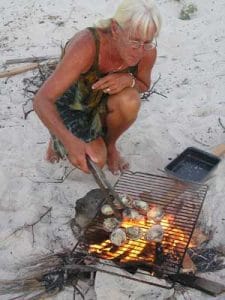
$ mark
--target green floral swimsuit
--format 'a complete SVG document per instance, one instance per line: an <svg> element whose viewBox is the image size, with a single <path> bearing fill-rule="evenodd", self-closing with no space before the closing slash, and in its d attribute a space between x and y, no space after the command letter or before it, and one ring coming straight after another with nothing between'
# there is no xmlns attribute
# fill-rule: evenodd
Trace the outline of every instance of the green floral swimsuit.
<svg viewBox="0 0 225 300"><path fill-rule="evenodd" d="M96 139L100 136L105 137L107 128L104 128L101 122L101 115L107 113L107 101L109 95L100 90L93 90L91 86L102 77L107 75L100 72L98 64L100 41L96 28L89 27L88 29L92 32L96 45L96 50L95 59L93 64L89 71L84 74L81 74L79 78L56 102L57 110L66 127L70 131L76 136L86 142L89 142ZM52 135L53 145L55 151L63 158L67 153L66 150L60 141L56 137ZM131 72L135 74L137 67L131 67L124 70L121 72Z"/></svg>

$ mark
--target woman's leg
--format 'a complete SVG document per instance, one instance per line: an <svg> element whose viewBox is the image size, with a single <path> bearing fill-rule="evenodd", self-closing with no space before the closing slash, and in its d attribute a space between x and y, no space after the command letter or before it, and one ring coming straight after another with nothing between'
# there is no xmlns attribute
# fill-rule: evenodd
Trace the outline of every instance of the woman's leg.
<svg viewBox="0 0 225 300"><path fill-rule="evenodd" d="M46 153L45 159L51 163L54 163L59 162L60 158L60 155L54 150L52 138L50 138L48 146Z"/></svg>
<svg viewBox="0 0 225 300"><path fill-rule="evenodd" d="M106 117L107 135L106 139L107 149L107 163L110 170L114 173L121 171L127 168L127 163L121 158L119 153L116 147L116 143L118 139L131 125L136 119L140 108L140 98L139 94L136 89L130 88L126 88L121 92L115 95L109 96L108 103L108 113Z"/></svg>
<svg viewBox="0 0 225 300"><path fill-rule="evenodd" d="M86 148L86 152L89 157L102 168L106 163L107 157L107 149L104 141L102 137L98 137L97 139L87 143Z"/></svg>
<svg viewBox="0 0 225 300"><path fill-rule="evenodd" d="M87 144L87 148L86 146L87 153L93 161L97 163L101 168L106 164L107 156L107 151L105 143L102 137L100 137L88 143ZM61 157L54 149L52 139L50 139L46 154L46 160L52 163L55 163L60 161Z"/></svg>

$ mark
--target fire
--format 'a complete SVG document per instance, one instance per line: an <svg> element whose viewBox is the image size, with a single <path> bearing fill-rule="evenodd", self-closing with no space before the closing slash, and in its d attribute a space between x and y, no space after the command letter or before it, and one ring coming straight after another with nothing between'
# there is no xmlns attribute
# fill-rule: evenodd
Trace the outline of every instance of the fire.
<svg viewBox="0 0 225 300"><path fill-rule="evenodd" d="M150 241L145 240L145 235L148 229L150 229L152 225L155 225L154 221L144 218L140 220L132 220L124 219L120 225L120 227L125 229L129 227L136 226L140 227L142 231L142 238L135 240L129 239L122 245L118 247L112 244L110 240L108 239L99 244L93 244L89 245L89 252L98 256L104 259L111 260L117 260L122 263L127 262L141 261L150 262L150 263L154 262L155 256L156 242ZM164 231L163 239L161 243L163 250L164 255L169 254L179 254L181 257L183 253L188 241L188 234L183 230L177 226L174 225L175 221L174 216L168 214L164 216L159 224L161 225Z"/></svg>

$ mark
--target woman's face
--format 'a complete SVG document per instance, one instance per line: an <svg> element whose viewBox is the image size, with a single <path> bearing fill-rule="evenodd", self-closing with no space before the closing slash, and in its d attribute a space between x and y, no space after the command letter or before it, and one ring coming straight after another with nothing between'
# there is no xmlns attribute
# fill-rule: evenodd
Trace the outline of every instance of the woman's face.
<svg viewBox="0 0 225 300"><path fill-rule="evenodd" d="M129 34L130 30L129 25L124 28L125 29L121 28L116 22L117 28L116 43L118 51L120 55L120 56L128 66L132 66L137 65L139 61L143 58L143 56L154 48L156 47L156 40L154 40L154 36L156 31L156 29L155 25L149 26L148 32L146 37L147 38L143 39L143 35L139 27L136 31L132 36Z"/></svg>

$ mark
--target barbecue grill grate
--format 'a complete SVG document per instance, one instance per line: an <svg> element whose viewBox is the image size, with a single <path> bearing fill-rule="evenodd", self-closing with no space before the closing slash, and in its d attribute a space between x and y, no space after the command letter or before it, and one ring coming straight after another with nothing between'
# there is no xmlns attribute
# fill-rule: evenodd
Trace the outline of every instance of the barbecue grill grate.
<svg viewBox="0 0 225 300"><path fill-rule="evenodd" d="M165 213L165 217L161 222L164 232L163 240L159 243L155 242L148 242L143 238L137 240L128 240L124 246L119 247L112 245L109 239L109 233L105 232L102 227L103 221L105 217L99 212L94 220L90 224L82 237L77 244L75 251L84 253L98 258L96 269L101 271L146 283L168 288L174 285L163 280L157 281L157 278L164 279L168 279L169 274L178 274L182 265L183 259L189 243L198 218L207 192L207 185L185 183L172 178L138 172L125 171L119 179L115 186L115 190L120 194L130 195L135 200L141 199L151 205L158 205L162 206ZM152 225L149 220L139 226L145 231ZM92 250L90 252L90 245Z"/></svg>

